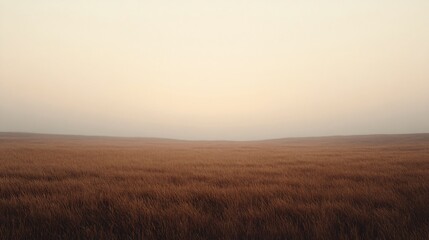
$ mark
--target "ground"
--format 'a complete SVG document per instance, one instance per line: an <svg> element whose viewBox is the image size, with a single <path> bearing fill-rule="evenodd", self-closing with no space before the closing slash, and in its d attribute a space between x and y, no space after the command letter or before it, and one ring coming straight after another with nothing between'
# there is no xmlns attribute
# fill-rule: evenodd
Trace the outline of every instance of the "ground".
<svg viewBox="0 0 429 240"><path fill-rule="evenodd" d="M181 141L161 139L92 137L6 133L0 133L0 238L5 239L429 239L429 134L280 139L276 140L243 142L211 141Z"/></svg>

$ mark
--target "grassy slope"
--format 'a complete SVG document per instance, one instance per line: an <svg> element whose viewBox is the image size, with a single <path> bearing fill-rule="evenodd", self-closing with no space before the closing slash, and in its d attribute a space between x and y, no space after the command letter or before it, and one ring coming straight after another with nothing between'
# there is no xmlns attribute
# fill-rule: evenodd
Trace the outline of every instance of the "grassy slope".
<svg viewBox="0 0 429 240"><path fill-rule="evenodd" d="M287 139L253 142L200 142L153 139L88 137L0 133L0 238L9 239L217 239L429 239L429 134Z"/></svg>

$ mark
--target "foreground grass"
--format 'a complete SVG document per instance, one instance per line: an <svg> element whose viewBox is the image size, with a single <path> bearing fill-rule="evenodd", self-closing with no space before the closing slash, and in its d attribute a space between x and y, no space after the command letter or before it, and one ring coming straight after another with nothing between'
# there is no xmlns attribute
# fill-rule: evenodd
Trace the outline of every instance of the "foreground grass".
<svg viewBox="0 0 429 240"><path fill-rule="evenodd" d="M429 239L429 135L374 136L280 140L257 142L191 142L149 139L92 138L33 135L0 134L0 238L5 239Z"/></svg>

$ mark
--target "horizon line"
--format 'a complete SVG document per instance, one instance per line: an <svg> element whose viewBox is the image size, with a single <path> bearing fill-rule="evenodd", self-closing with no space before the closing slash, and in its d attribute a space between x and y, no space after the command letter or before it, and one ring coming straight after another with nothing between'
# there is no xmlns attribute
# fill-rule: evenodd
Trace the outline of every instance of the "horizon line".
<svg viewBox="0 0 429 240"><path fill-rule="evenodd" d="M361 134L350 134L324 135L304 136L272 138L257 139L247 140L236 140L214 139L209 140L205 139L183 139L179 138L157 137L130 136L106 135L79 134L53 133L31 132L11 131L0 131L0 136L9 134L10 135L36 135L47 136L56 137L54 136L63 137L72 137L95 138L108 138L129 139L133 139L150 140L148 139L157 140L175 141L198 142L255 142L272 141L281 140L304 139L331 138L360 137L392 136L420 135L429 135L429 132L411 133L383 133Z"/></svg>

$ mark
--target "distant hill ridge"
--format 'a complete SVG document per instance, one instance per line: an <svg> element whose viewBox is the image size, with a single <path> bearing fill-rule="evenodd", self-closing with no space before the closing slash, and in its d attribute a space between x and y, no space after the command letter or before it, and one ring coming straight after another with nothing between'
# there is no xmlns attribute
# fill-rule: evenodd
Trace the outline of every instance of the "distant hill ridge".
<svg viewBox="0 0 429 240"><path fill-rule="evenodd" d="M358 143L381 143L402 142L429 141L429 133L396 134L380 134L358 135L346 135L326 136L304 137L293 137L257 140L190 140L166 138L146 137L129 137L115 136L81 135L57 134L34 133L26 132L0 132L0 139L60 139L67 140L65 139L75 140L84 139L91 140L89 139L98 140L113 140L118 141L122 140L129 141L143 141L184 142L248 142L275 143L312 142L329 142L336 143L334 142L343 143L349 142Z"/></svg>

